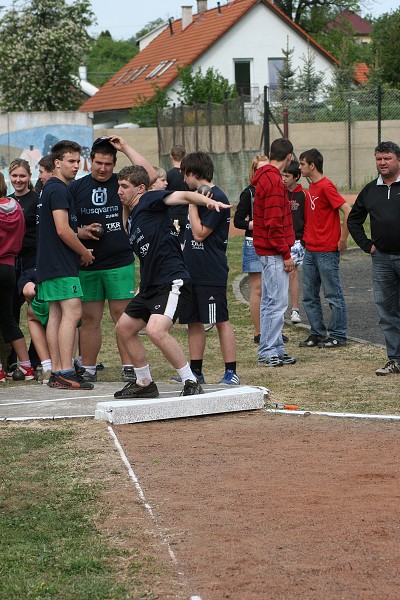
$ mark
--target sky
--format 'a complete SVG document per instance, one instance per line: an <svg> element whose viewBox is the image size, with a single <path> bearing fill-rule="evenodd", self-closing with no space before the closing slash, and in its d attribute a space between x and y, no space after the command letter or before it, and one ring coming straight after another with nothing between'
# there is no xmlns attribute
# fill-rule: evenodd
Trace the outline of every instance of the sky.
<svg viewBox="0 0 400 600"><path fill-rule="evenodd" d="M160 17L166 20L170 17L181 18L181 5L193 5L193 13L197 13L197 0L91 0L92 9L96 16L98 23L89 30L91 35L96 36L105 30L109 30L114 40L127 39L133 36L149 22ZM364 9L362 15L370 13L375 17L400 7L400 3L392 0L363 0ZM0 0L0 5L6 10L12 6L14 0ZM208 9L217 7L217 0L208 0ZM221 6L227 3L227 0L220 0ZM16 0L17 4L22 0Z"/></svg>
<svg viewBox="0 0 400 600"><path fill-rule="evenodd" d="M98 25L90 30L91 35L98 34L107 28L114 39L126 39L131 37L149 22L160 17L166 20L170 17L181 18L181 5L193 5L193 13L197 13L197 0L91 0L92 8L97 17ZM400 7L400 3L392 0L364 0L363 4L367 7L362 13L363 15L370 13L375 17ZM217 7L217 0L208 0L208 9ZM221 7L228 2L225 0L220 0ZM4 5L4 0L0 3ZM109 10L112 5L112 11Z"/></svg>

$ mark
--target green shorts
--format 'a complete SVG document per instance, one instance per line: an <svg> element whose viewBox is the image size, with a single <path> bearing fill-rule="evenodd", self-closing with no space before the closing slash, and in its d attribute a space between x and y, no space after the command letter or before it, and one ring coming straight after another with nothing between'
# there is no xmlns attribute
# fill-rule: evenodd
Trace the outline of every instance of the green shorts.
<svg viewBox="0 0 400 600"><path fill-rule="evenodd" d="M48 302L63 300L74 298L81 298L83 294L80 282L79 277L59 277L44 281L38 284L38 290L37 295L39 300L44 300Z"/></svg>
<svg viewBox="0 0 400 600"><path fill-rule="evenodd" d="M79 273L83 295L82 302L105 300L116 300L131 299L134 297L135 277L135 266L133 262L132 264L122 267L107 270L81 271Z"/></svg>
<svg viewBox="0 0 400 600"><path fill-rule="evenodd" d="M43 300L39 300L36 296L32 300L30 305L32 309L34 314L40 323L45 327L47 324L49 316L49 303Z"/></svg>

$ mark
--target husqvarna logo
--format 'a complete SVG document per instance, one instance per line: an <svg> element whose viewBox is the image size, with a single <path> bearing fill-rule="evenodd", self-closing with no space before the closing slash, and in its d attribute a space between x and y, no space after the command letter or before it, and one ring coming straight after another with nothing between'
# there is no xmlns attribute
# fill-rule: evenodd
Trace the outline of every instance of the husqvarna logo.
<svg viewBox="0 0 400 600"><path fill-rule="evenodd" d="M92 204L95 206L104 206L107 202L107 190L108 189L99 187L92 190Z"/></svg>

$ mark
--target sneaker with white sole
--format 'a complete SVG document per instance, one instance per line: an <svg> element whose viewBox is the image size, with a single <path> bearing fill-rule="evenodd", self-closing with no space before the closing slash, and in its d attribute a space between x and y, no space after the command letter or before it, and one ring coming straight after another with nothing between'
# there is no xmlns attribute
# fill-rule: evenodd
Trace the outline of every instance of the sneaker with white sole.
<svg viewBox="0 0 400 600"><path fill-rule="evenodd" d="M114 398L119 399L125 399L148 398L156 398L160 395L156 384L153 380L151 383L146 386L139 386L136 382L130 382L125 385L123 389L118 391L114 393Z"/></svg>
<svg viewBox="0 0 400 600"><path fill-rule="evenodd" d="M37 382L40 384L47 384L50 380L51 374L52 374L51 370L43 371L43 369L41 373L38 377Z"/></svg>
<svg viewBox="0 0 400 600"><path fill-rule="evenodd" d="M235 371L228 369L219 383L221 384L228 385L240 385L240 380L238 376Z"/></svg>
<svg viewBox="0 0 400 600"><path fill-rule="evenodd" d="M296 358L288 355L286 352L285 354L281 355L279 355L279 359L282 363L282 365L291 365L296 363Z"/></svg>
<svg viewBox="0 0 400 600"><path fill-rule="evenodd" d="M301 322L301 318L298 310L292 310L290 319L293 324L296 324Z"/></svg>
<svg viewBox="0 0 400 600"><path fill-rule="evenodd" d="M392 359L387 362L383 368L380 368L375 371L377 376L383 376L391 374L400 374L400 364L394 360Z"/></svg>
<svg viewBox="0 0 400 600"><path fill-rule="evenodd" d="M84 370L80 375L84 381L89 382L97 382L97 374L96 372L93 374L86 370Z"/></svg>
<svg viewBox="0 0 400 600"><path fill-rule="evenodd" d="M260 366L269 367L282 367L283 363L280 357L278 356L270 356L259 360L258 363Z"/></svg>

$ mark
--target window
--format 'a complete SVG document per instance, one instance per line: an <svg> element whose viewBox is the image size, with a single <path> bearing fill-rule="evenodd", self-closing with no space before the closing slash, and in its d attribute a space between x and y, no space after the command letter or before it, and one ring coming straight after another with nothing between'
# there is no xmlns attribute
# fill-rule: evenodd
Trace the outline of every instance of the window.
<svg viewBox="0 0 400 600"><path fill-rule="evenodd" d="M235 60L235 83L237 91L239 95L243 95L246 101L251 101L251 88L250 65L250 60Z"/></svg>
<svg viewBox="0 0 400 600"><path fill-rule="evenodd" d="M269 90L270 94L269 99L272 103L274 101L275 91L278 86L278 77L279 71L283 68L284 64L284 57L280 58L268 58L268 66L269 86Z"/></svg>

